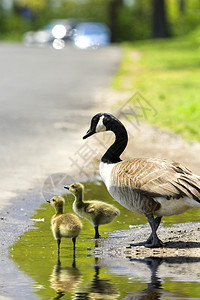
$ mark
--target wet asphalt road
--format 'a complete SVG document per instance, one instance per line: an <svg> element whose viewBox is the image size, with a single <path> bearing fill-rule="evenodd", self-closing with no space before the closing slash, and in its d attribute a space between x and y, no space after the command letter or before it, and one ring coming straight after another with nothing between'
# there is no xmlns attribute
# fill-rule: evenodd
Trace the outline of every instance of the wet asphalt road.
<svg viewBox="0 0 200 300"><path fill-rule="evenodd" d="M90 119L94 112L98 112L104 110L99 100L103 96L105 89L109 87L110 81L120 61L121 52L119 47L109 47L96 50L81 51L72 47L68 47L60 51L54 49L50 47L44 48L26 48L22 45L0 43L0 50L0 147L0 242L0 280L1 284L0 295L1 299L23 299L24 295L28 299L38 299L31 292L31 283L24 273L19 271L12 261L8 259L8 247L12 245L16 238L31 226L30 219L35 208L45 201L42 189L46 178L52 174L70 172L69 158L82 145L82 137L87 129ZM23 287L17 288L23 282Z"/></svg>
<svg viewBox="0 0 200 300"><path fill-rule="evenodd" d="M72 47L68 47L62 50L55 50L51 47L43 48L27 48L20 45L0 44L0 68L1 72L0 89L0 158L0 186L1 192L0 211L6 206L10 199L32 187L41 183L48 174L66 170L67 164L67 156L78 144L81 137L75 135L79 129L87 128L91 115L90 110L97 105L97 96L105 88L109 86L110 80L119 62L121 50L117 47L110 47L96 50L81 51Z"/></svg>

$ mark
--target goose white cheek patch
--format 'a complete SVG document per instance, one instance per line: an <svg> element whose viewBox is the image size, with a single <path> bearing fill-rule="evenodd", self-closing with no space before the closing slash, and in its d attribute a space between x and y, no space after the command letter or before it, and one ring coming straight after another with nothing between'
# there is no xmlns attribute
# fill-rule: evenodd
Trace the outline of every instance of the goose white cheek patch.
<svg viewBox="0 0 200 300"><path fill-rule="evenodd" d="M96 133L101 132L107 131L106 130L106 128L104 124L103 125L103 120L104 116L101 116L97 124L96 129Z"/></svg>

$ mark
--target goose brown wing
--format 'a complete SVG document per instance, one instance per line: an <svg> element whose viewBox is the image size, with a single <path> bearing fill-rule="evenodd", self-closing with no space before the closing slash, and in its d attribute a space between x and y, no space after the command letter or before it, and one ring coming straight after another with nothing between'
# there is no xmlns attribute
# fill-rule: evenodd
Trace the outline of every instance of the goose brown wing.
<svg viewBox="0 0 200 300"><path fill-rule="evenodd" d="M145 194L151 197L158 197L160 196L168 198L178 198L186 196L200 202L200 177L194 174L189 170L178 163L165 160L161 160L154 158L153 159L147 158L138 158L128 161L123 161L119 163L113 168L112 175L112 185L116 185L120 187L126 187L134 190L141 194Z"/></svg>

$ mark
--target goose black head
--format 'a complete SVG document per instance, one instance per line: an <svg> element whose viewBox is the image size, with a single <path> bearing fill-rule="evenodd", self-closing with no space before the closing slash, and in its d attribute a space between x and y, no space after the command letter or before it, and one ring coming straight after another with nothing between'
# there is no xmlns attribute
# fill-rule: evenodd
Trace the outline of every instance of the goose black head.
<svg viewBox="0 0 200 300"><path fill-rule="evenodd" d="M99 132L103 132L106 131L111 130L111 127L112 123L115 119L116 122L117 120L113 115L106 113L98 113L92 118L90 127L86 134L83 137L83 139L85 139L94 134Z"/></svg>

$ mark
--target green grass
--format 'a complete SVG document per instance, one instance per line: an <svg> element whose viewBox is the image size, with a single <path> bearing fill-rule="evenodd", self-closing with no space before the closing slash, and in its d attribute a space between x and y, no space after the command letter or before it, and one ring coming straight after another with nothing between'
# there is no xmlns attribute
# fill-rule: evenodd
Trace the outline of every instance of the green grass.
<svg viewBox="0 0 200 300"><path fill-rule="evenodd" d="M200 46L199 35L192 35L186 38L165 40L139 42L135 43L129 43L123 44L123 49L124 53L122 61L118 71L113 81L113 87L121 91L139 91L142 95L157 111L156 115L148 116L148 122L161 128L169 129L174 132L182 134L187 140L200 140Z"/></svg>

